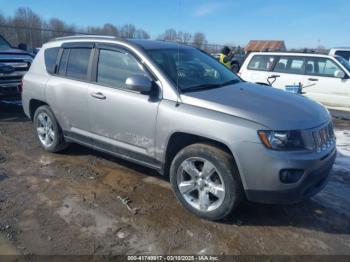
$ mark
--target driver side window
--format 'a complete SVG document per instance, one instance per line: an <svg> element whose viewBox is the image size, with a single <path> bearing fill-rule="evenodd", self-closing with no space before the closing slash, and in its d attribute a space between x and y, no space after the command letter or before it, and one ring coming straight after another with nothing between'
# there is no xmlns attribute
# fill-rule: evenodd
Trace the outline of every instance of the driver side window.
<svg viewBox="0 0 350 262"><path fill-rule="evenodd" d="M116 88L125 88L125 82L128 77L135 75L141 75L148 76L148 75L139 62L130 54L125 52L110 50L100 49L97 70L97 83Z"/></svg>
<svg viewBox="0 0 350 262"><path fill-rule="evenodd" d="M309 58L307 62L306 69L306 74L308 75L312 75L328 77L334 77L335 73L337 70L341 70L338 65L333 62L332 60L325 58Z"/></svg>

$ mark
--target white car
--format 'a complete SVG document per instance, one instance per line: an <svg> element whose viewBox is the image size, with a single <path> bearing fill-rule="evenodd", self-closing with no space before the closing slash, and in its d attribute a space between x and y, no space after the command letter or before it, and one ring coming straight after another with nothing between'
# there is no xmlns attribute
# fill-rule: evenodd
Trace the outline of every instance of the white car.
<svg viewBox="0 0 350 262"><path fill-rule="evenodd" d="M345 112L346 116L350 116L350 64L343 58L339 56L334 56L317 54L295 53L274 53L251 53L247 58L241 68L239 74L242 79L250 82L268 85L269 83L273 82L272 86L284 90L291 86L296 86L300 85L302 88L302 93L306 96L321 103L330 109Z"/></svg>
<svg viewBox="0 0 350 262"><path fill-rule="evenodd" d="M342 47L338 48L334 48L330 49L329 55L336 56L340 56L342 57L346 60L350 62L350 47Z"/></svg>

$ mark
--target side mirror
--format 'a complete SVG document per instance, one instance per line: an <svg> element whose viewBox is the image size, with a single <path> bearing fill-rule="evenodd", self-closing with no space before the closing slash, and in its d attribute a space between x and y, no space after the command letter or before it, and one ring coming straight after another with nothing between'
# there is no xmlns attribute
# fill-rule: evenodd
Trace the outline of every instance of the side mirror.
<svg viewBox="0 0 350 262"><path fill-rule="evenodd" d="M334 73L334 77L338 78L342 78L341 79L345 77L345 73L341 70L336 70Z"/></svg>
<svg viewBox="0 0 350 262"><path fill-rule="evenodd" d="M27 51L27 45L23 43L21 43L18 45L18 49L20 49L24 51Z"/></svg>
<svg viewBox="0 0 350 262"><path fill-rule="evenodd" d="M126 88L128 88L130 90L136 91L141 93L146 94L150 93L152 89L152 82L148 77L141 75L135 75L128 77L125 82Z"/></svg>

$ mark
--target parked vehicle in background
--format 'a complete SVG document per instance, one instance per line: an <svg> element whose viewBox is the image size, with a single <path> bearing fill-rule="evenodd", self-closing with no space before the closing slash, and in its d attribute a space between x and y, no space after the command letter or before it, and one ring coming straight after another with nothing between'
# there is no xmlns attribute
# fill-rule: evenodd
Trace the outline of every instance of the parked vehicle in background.
<svg viewBox="0 0 350 262"><path fill-rule="evenodd" d="M350 63L350 47L343 47L341 48L334 48L330 49L329 55L336 56L340 56L342 57Z"/></svg>
<svg viewBox="0 0 350 262"><path fill-rule="evenodd" d="M188 210L201 217L212 220L222 219L230 214L245 197L252 201L267 203L289 203L298 202L319 192L325 185L336 155L335 140L331 117L324 107L306 98L271 88L267 88L242 81L226 67L202 51L191 47L161 41L117 39L112 37L82 36L60 38L44 45L35 58L33 64L23 80L22 104L25 114L32 119L37 138L44 149L51 152L61 151L71 142L76 142L157 170L162 174L169 175L173 189L178 199Z"/></svg>
<svg viewBox="0 0 350 262"><path fill-rule="evenodd" d="M31 64L33 59L33 55L25 51L18 48L14 48L0 35L0 99L20 99L20 89L21 81L23 76L28 70ZM21 46L25 47L23 44Z"/></svg>
<svg viewBox="0 0 350 262"><path fill-rule="evenodd" d="M237 73L239 70L245 59L245 55L241 54L235 54L232 58L230 62L231 62L231 68L232 72ZM216 53L218 54L211 54L215 59L219 61L220 57L220 53Z"/></svg>
<svg viewBox="0 0 350 262"><path fill-rule="evenodd" d="M350 64L343 58L339 56L333 56L317 54L295 53L251 53L244 63L239 73L242 79L250 82L268 85L268 79L275 78L273 86L277 88L285 90L285 87L301 85L303 95L321 103L331 109L342 111L346 112L349 116L350 110Z"/></svg>

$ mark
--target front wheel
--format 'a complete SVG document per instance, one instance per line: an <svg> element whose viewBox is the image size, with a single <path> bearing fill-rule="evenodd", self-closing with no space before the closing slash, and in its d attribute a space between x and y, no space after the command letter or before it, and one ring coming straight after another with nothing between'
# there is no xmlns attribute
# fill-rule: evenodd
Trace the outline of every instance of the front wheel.
<svg viewBox="0 0 350 262"><path fill-rule="evenodd" d="M233 158L230 154L214 146L205 144L194 144L184 148L175 156L170 169L170 178L173 189L177 197L182 204L186 208L191 212L203 218L210 220L219 220L228 216L238 205L243 197L243 191L238 171Z"/></svg>

